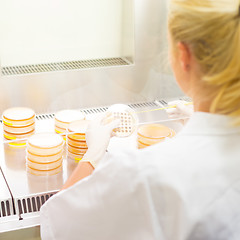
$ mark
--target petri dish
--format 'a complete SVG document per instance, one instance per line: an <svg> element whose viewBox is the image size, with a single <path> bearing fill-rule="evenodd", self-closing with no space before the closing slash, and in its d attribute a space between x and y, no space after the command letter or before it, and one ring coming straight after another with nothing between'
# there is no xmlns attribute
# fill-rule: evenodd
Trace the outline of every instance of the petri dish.
<svg viewBox="0 0 240 240"><path fill-rule="evenodd" d="M67 157L72 159L76 161L79 161L83 158L84 154L76 154L69 151L67 151Z"/></svg>
<svg viewBox="0 0 240 240"><path fill-rule="evenodd" d="M67 146L68 150L69 151L76 154L85 154L88 149L86 148L82 148L74 147L70 145Z"/></svg>
<svg viewBox="0 0 240 240"><path fill-rule="evenodd" d="M164 138L169 136L170 134L170 128L161 124L145 124L147 125L143 125L138 128L138 135L144 137L154 139Z"/></svg>
<svg viewBox="0 0 240 240"><path fill-rule="evenodd" d="M142 139L138 138L138 146L139 148L143 148L156 144L164 141L166 139L164 138L160 139L157 141L151 142L147 141L144 139Z"/></svg>
<svg viewBox="0 0 240 240"><path fill-rule="evenodd" d="M64 110L57 112L55 115L55 126L56 126L60 128L67 129L69 124L70 123L74 121L80 120L84 120L85 119L85 115L84 113L77 110Z"/></svg>
<svg viewBox="0 0 240 240"><path fill-rule="evenodd" d="M74 140L70 138L69 137L68 135L67 140L67 144L73 146L73 147L84 148L88 148L88 147L85 140L84 141L82 140Z"/></svg>
<svg viewBox="0 0 240 240"><path fill-rule="evenodd" d="M142 142L138 141L138 149L142 149L147 147L151 145L149 145L143 144Z"/></svg>
<svg viewBox="0 0 240 240"><path fill-rule="evenodd" d="M63 157L63 150L58 153L53 155L38 155L32 154L32 153L28 151L26 152L27 156L28 159L33 162L40 163L47 163L54 162L58 160Z"/></svg>
<svg viewBox="0 0 240 240"><path fill-rule="evenodd" d="M70 123L68 127L68 132L71 133L71 132L78 133L80 135L84 135L85 137L85 134L89 125L91 121L89 120L78 120L80 121L75 121Z"/></svg>
<svg viewBox="0 0 240 240"><path fill-rule="evenodd" d="M40 133L34 135L29 138L27 144L27 148L28 152L29 152L36 155L53 155L63 151L64 142L63 138L59 135L54 133Z"/></svg>
<svg viewBox="0 0 240 240"><path fill-rule="evenodd" d="M29 132L34 131L35 127L35 123L29 124L31 125L23 126L13 126L13 125L11 126L7 125L4 123L3 122L3 127L4 131L14 134L24 134Z"/></svg>
<svg viewBox="0 0 240 240"><path fill-rule="evenodd" d="M171 137L175 136L175 131L172 129L164 125L160 124L147 124L139 127L138 130L137 134L138 136L138 146L141 148L155 144L161 142L165 140L165 138L173 138Z"/></svg>
<svg viewBox="0 0 240 240"><path fill-rule="evenodd" d="M35 113L32 109L28 108L21 107L18 107L14 108L10 108L4 111L2 115L3 122L5 125L12 126L23 126L30 125L35 122Z"/></svg>
<svg viewBox="0 0 240 240"><path fill-rule="evenodd" d="M26 159L26 163L27 167L29 167L36 170L50 170L55 169L61 166L62 164L63 158L61 158L54 162L46 163L37 163L32 161L27 158Z"/></svg>
<svg viewBox="0 0 240 240"><path fill-rule="evenodd" d="M31 175L42 176L48 176L55 175L61 172L62 170L62 165L57 168L50 170L39 170L28 167L26 168L28 173L33 174Z"/></svg>
<svg viewBox="0 0 240 240"><path fill-rule="evenodd" d="M9 147L18 148L25 148L26 146L26 141L16 141L14 142L10 142L7 144L11 146Z"/></svg>
<svg viewBox="0 0 240 240"><path fill-rule="evenodd" d="M35 130L31 131L27 133L19 134L13 134L8 132L4 130L3 133L5 139L9 140L22 139L26 139L32 136L35 132Z"/></svg>
<svg viewBox="0 0 240 240"><path fill-rule="evenodd" d="M77 141L78 142L86 142L85 133L84 135L82 134L77 133L71 134L68 133L68 136L67 136L69 140Z"/></svg>
<svg viewBox="0 0 240 240"><path fill-rule="evenodd" d="M136 127L138 123L138 118L136 114L133 109L132 110L129 106L122 104L116 104L111 106L110 106L107 111L107 113L110 113L113 117L115 119L120 119L120 122L119 127L113 130L116 137L127 137L131 135L136 129Z"/></svg>
<svg viewBox="0 0 240 240"><path fill-rule="evenodd" d="M69 124L67 136L68 140L73 141L83 142L84 145L86 145L86 143L85 134L90 123L90 120L78 120L80 121L75 121ZM75 146L73 142L72 146Z"/></svg>
<svg viewBox="0 0 240 240"><path fill-rule="evenodd" d="M61 134L66 133L66 129L62 128L59 127L55 125L55 132Z"/></svg>

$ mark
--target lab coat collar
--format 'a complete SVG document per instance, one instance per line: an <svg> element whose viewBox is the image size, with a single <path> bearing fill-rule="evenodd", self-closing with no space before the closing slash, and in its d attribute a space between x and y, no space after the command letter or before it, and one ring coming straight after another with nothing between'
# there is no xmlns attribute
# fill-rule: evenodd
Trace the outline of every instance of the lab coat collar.
<svg viewBox="0 0 240 240"><path fill-rule="evenodd" d="M240 133L240 127L232 126L232 118L228 116L224 115L214 114L202 112L195 112L191 117L182 130L179 134L180 135L220 135L233 134Z"/></svg>

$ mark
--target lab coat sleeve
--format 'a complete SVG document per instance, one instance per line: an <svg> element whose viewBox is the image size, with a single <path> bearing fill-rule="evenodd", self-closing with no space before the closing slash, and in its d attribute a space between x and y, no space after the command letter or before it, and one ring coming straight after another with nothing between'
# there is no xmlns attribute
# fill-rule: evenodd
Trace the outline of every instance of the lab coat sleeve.
<svg viewBox="0 0 240 240"><path fill-rule="evenodd" d="M111 156L108 162L95 170L93 174L77 183L68 189L60 192L47 201L41 209L41 235L43 240L50 240L54 239L61 240L69 239L100 240L129 240L137 240L156 239L160 240L171 239L181 239L177 237L169 238L166 237L167 232L173 233L172 221L175 225L178 220L177 214L181 213L181 205L176 198L176 202L172 197L173 193L165 183L162 187L158 184L158 179L151 169L138 169L138 162L139 158L132 152L126 153L116 153Z"/></svg>
<svg viewBox="0 0 240 240"><path fill-rule="evenodd" d="M129 233L129 239L135 239L131 234L139 224L128 221L128 216L137 216L139 209L136 202L133 198L134 192L134 179L136 179L134 168L136 167L134 161L124 161L126 164L122 164L121 159L126 158L126 155L114 154L116 156L110 157L113 160L103 165L94 171L92 175L82 180L71 187L58 193L46 202L41 209L41 236L43 240L59 239L57 240L66 239L125 239L122 235L125 231ZM128 160L132 157L128 155ZM124 228L124 232L120 231Z"/></svg>
<svg viewBox="0 0 240 240"><path fill-rule="evenodd" d="M42 217L43 221L41 221L41 238L44 239L54 239L53 233L50 227L50 225L48 215L46 211L41 211L41 219Z"/></svg>

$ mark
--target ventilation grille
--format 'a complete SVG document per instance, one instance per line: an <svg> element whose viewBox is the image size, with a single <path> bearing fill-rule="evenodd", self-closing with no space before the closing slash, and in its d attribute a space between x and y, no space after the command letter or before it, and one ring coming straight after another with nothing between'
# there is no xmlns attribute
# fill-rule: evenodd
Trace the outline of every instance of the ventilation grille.
<svg viewBox="0 0 240 240"><path fill-rule="evenodd" d="M42 120L53 119L55 114L51 113L53 114L44 114L36 115L36 119L38 120Z"/></svg>
<svg viewBox="0 0 240 240"><path fill-rule="evenodd" d="M57 193L57 191L53 191L55 192L52 192L24 197L25 198L19 198L15 200L15 207L13 208L11 199L6 199L8 200L1 201L0 208L0 218L9 216L16 215L16 212L20 217L22 213L23 214L36 212L39 212L42 205L51 197L55 194ZM15 208L16 206L16 210Z"/></svg>
<svg viewBox="0 0 240 240"><path fill-rule="evenodd" d="M138 109L158 107L159 105L157 103L153 102L145 102L143 103L139 103L129 104L128 106L132 108L133 109ZM79 110L87 115L88 114L94 114L103 113L107 111L108 107L105 106L106 107L89 108ZM41 114L36 116L37 121L38 120L42 120L53 119L55 115L56 114L52 113L50 114Z"/></svg>
<svg viewBox="0 0 240 240"><path fill-rule="evenodd" d="M17 211L19 215L23 214L36 212L40 211L41 206L51 197L58 192L49 192L51 193L46 193L38 195L28 196L30 197L18 198L16 201L16 205Z"/></svg>
<svg viewBox="0 0 240 240"><path fill-rule="evenodd" d="M169 105L168 104L165 100L161 100L157 101L162 105L165 106Z"/></svg>
<svg viewBox="0 0 240 240"><path fill-rule="evenodd" d="M0 210L0 218L9 216L14 215L15 215L15 212L12 206L12 200L10 199L6 199L8 200L1 201Z"/></svg>
<svg viewBox="0 0 240 240"><path fill-rule="evenodd" d="M108 108L106 107L99 107L97 108L93 108L83 109L82 111L86 114L93 114L106 112Z"/></svg>
<svg viewBox="0 0 240 240"><path fill-rule="evenodd" d="M129 104L128 106L134 109L137 109L142 108L140 109L144 108L148 108L157 107L158 105L154 102L142 102L144 103L139 103Z"/></svg>
<svg viewBox="0 0 240 240"><path fill-rule="evenodd" d="M108 58L106 59L85 60L79 61L63 62L55 63L37 64L33 65L11 66L2 68L2 74L5 75L12 75L23 74L38 73L43 72L60 71L67 70L80 69L95 68L100 67L115 66L124 65L128 65L130 64L123 59L121 58Z"/></svg>
<svg viewBox="0 0 240 240"><path fill-rule="evenodd" d="M163 100L158 100L159 103L164 106L168 106L168 102L173 101L178 99L173 99L165 100L161 99ZM192 99L190 97L184 96L182 97L180 97L179 100L187 101L188 102L192 102Z"/></svg>
<svg viewBox="0 0 240 240"><path fill-rule="evenodd" d="M192 102L192 99L189 97L185 96L178 99L183 100L188 102Z"/></svg>
<svg viewBox="0 0 240 240"><path fill-rule="evenodd" d="M160 104L164 106L166 106L168 105L166 101L164 100L157 100L159 101L146 102L129 104L127 105L133 109L142 109L146 108L150 109L156 107L160 106L158 105ZM107 111L108 107L103 107L91 108L81 109L80 111L85 113L86 114L91 114L102 113ZM42 114L36 115L36 119L39 120L44 120L53 119L55 115L54 113L50 113L48 114ZM192 99L188 97L181 97L180 100L183 100L191 103ZM2 123L2 121L0 118L0 123Z"/></svg>
<svg viewBox="0 0 240 240"><path fill-rule="evenodd" d="M108 108L106 107L99 107L97 108L93 108L81 109L80 111L86 114L93 114L106 112ZM55 115L56 114L52 113L50 114L44 114L36 115L36 119L39 120L44 120L53 119Z"/></svg>

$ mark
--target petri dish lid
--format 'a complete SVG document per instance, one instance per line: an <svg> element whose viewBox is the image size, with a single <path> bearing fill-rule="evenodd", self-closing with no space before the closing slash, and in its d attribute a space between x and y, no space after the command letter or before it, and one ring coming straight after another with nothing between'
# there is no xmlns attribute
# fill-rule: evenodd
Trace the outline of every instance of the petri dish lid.
<svg viewBox="0 0 240 240"><path fill-rule="evenodd" d="M29 132L34 131L35 127L35 123L30 124L32 125L22 126L12 126L6 125L4 122L3 125L3 129L7 132L14 134L24 134Z"/></svg>
<svg viewBox="0 0 240 240"><path fill-rule="evenodd" d="M20 107L16 107L14 108L10 108L4 111L3 114L3 118L7 119L5 120L18 121L22 121L30 119L34 117L35 116L35 112L32 109L28 108Z"/></svg>
<svg viewBox="0 0 240 240"><path fill-rule="evenodd" d="M69 151L67 151L67 158L70 158L76 161L77 162L79 162L81 159L82 161L82 159L84 155L85 154L76 154Z"/></svg>
<svg viewBox="0 0 240 240"><path fill-rule="evenodd" d="M5 138L10 140L19 139L25 139L33 135L35 132L34 130L27 133L16 134L10 133L4 130L3 133L3 134Z"/></svg>
<svg viewBox="0 0 240 240"><path fill-rule="evenodd" d="M153 139L160 139L168 137L172 135L172 129L171 129L164 125L160 124L145 124L147 125L143 125L138 128L138 135L142 137Z"/></svg>
<svg viewBox="0 0 240 240"><path fill-rule="evenodd" d="M74 136L68 135L67 138L67 145L70 145L75 147L84 148L88 148L88 147L85 140L83 140L79 138L79 139L73 137L76 137L76 135L72 134ZM81 136L83 135L78 135ZM71 138L72 137L74 138Z"/></svg>
<svg viewBox="0 0 240 240"><path fill-rule="evenodd" d="M139 136L138 137L138 143L140 143L147 146L153 145L164 141L166 138L147 138Z"/></svg>
<svg viewBox="0 0 240 240"><path fill-rule="evenodd" d="M63 158L61 158L54 162L44 163L35 162L30 160L31 159L26 158L26 165L31 168L37 170L50 170L55 169L62 165Z"/></svg>
<svg viewBox="0 0 240 240"><path fill-rule="evenodd" d="M33 162L40 163L47 163L54 162L63 157L63 150L62 150L59 152L55 154L51 155L40 155L34 154L30 152L27 149L26 154L27 158L31 161Z"/></svg>
<svg viewBox="0 0 240 240"><path fill-rule="evenodd" d="M85 134L90 123L90 120L80 120L72 122L71 122L68 127L68 131L70 132L74 132L80 134Z"/></svg>
<svg viewBox="0 0 240 240"><path fill-rule="evenodd" d="M27 169L26 167L28 173L38 176L48 176L55 175L61 172L62 172L62 165L60 165L60 166L54 169L48 170L37 170L32 168L28 166L27 165Z"/></svg>
<svg viewBox="0 0 240 240"><path fill-rule="evenodd" d="M138 149L142 149L147 147L151 145L147 145L142 143L138 141Z"/></svg>
<svg viewBox="0 0 240 240"><path fill-rule="evenodd" d="M85 134L75 133L71 133L73 134L68 134L67 137L68 140L70 140L86 144L86 139Z"/></svg>
<svg viewBox="0 0 240 240"><path fill-rule="evenodd" d="M123 104L114 104L108 108L107 113L110 113L113 117L115 119L120 119L120 124L118 128L114 129L115 136L120 137L127 137L131 135L135 130L138 123L138 118L134 110L128 106Z"/></svg>
<svg viewBox="0 0 240 240"><path fill-rule="evenodd" d="M34 147L39 148L45 148L43 149L53 148L62 145L64 142L63 138L59 135L55 133L39 133L32 136L28 139L28 144Z"/></svg>
<svg viewBox="0 0 240 240"><path fill-rule="evenodd" d="M68 123L78 120L84 120L85 118L85 114L77 110L64 110L57 112L55 115L55 119L59 121L64 123Z"/></svg>
<svg viewBox="0 0 240 240"><path fill-rule="evenodd" d="M66 133L66 129L64 128L59 127L55 125L55 132L61 134Z"/></svg>
<svg viewBox="0 0 240 240"><path fill-rule="evenodd" d="M84 148L80 148L69 145L68 146L68 151L76 154L85 154L86 153L88 149Z"/></svg>

